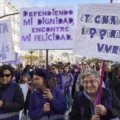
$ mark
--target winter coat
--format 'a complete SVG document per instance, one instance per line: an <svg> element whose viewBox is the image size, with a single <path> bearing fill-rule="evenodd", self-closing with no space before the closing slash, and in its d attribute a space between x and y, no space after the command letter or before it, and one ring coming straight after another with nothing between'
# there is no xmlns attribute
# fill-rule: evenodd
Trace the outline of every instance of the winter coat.
<svg viewBox="0 0 120 120"><path fill-rule="evenodd" d="M8 84L2 85L1 84L0 91L0 100L4 101L3 102L3 104L1 108L0 109L0 120L19 120L19 111L23 109L24 104L24 100L22 91L19 85L16 83L12 81L11 80ZM3 118L2 116L3 114Z"/></svg>
<svg viewBox="0 0 120 120"><path fill-rule="evenodd" d="M78 95L75 96L77 97L75 97L73 102L72 109L71 113L69 114L70 120L91 120L92 115L93 111L91 109L95 108L94 107L93 103L83 94L83 93L82 91L81 96L79 100ZM113 91L109 92L107 89L103 88L102 95L101 104L106 107L108 111L106 116L99 116L102 118L99 120L108 120L112 119L116 117L120 117L120 100L118 99ZM82 109L82 113L81 111Z"/></svg>
<svg viewBox="0 0 120 120"><path fill-rule="evenodd" d="M43 92L38 89L33 91L33 93L31 95L29 105L29 113L28 111L29 117L33 120L39 120L37 119L44 120L49 120L47 119L54 120L64 120L64 114L66 110L66 106L64 98L62 93L60 89L58 88L51 88L50 90L53 96L54 96L52 100L51 101L47 99L43 98L42 93ZM45 103L50 103L50 112L45 113L43 110L43 107Z"/></svg>

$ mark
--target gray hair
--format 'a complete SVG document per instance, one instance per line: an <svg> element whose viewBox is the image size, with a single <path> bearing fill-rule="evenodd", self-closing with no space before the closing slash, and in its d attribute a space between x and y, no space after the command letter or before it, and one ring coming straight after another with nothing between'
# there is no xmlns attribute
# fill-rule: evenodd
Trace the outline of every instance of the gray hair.
<svg viewBox="0 0 120 120"><path fill-rule="evenodd" d="M92 76L98 81L99 84L100 82L100 78L99 74L96 70L92 69L88 70L86 70L83 74L81 78L82 80L81 82L83 82L83 80L84 78L91 75ZM82 83L81 83L81 84L82 84Z"/></svg>

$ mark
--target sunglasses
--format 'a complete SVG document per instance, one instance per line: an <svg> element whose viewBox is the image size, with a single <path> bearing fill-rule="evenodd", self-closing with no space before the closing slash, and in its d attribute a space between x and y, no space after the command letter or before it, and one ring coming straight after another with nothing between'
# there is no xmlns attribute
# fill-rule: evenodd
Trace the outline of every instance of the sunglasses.
<svg viewBox="0 0 120 120"><path fill-rule="evenodd" d="M1 74L0 77L10 77L12 75L10 74Z"/></svg>

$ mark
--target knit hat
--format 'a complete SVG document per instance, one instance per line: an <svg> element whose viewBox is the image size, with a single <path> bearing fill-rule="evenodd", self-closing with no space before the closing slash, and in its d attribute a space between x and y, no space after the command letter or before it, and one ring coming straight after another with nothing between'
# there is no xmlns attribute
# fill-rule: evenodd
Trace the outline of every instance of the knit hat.
<svg viewBox="0 0 120 120"><path fill-rule="evenodd" d="M62 62L58 62L58 64L62 65L64 63Z"/></svg>
<svg viewBox="0 0 120 120"><path fill-rule="evenodd" d="M76 69L78 69L78 65L77 64L73 64L73 68Z"/></svg>
<svg viewBox="0 0 120 120"><path fill-rule="evenodd" d="M27 76L25 77L30 78L30 75L26 73L27 74L23 74L23 76Z"/></svg>
<svg viewBox="0 0 120 120"><path fill-rule="evenodd" d="M42 77L46 79L48 78L48 74L46 70L42 68L36 68L34 71L34 75L36 75Z"/></svg>

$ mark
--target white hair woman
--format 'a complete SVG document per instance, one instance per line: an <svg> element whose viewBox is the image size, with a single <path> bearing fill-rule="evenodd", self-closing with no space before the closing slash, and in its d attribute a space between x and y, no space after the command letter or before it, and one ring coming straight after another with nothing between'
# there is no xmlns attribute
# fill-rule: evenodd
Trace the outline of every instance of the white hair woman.
<svg viewBox="0 0 120 120"><path fill-rule="evenodd" d="M99 87L99 83L100 79L96 72L94 71L95 72L86 71L82 76L82 83L84 90L83 92L78 92L75 97L73 102L72 109L72 110L69 115L70 119L71 120L107 120L115 118L117 120L117 118L117 117L120 117L120 101L116 96L114 92L109 89L103 88L102 89L101 105L97 105L98 91ZM119 118L118 119L119 120Z"/></svg>

